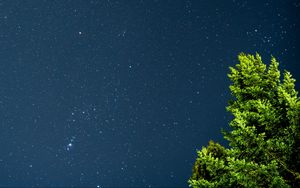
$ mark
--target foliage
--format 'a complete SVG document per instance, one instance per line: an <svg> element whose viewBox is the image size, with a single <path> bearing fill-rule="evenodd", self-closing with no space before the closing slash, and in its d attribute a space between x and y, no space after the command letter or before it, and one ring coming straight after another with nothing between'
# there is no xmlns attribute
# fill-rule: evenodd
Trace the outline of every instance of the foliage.
<svg viewBox="0 0 300 188"><path fill-rule="evenodd" d="M233 96L227 109L234 117L230 123L231 131L227 132L223 131L225 140L226 138L229 142L230 149L225 148L217 143L210 141L207 147L203 147L199 152L193 170L192 176L189 180L189 185L195 188L200 187L300 187L300 102L295 89L295 81L289 72L285 71L282 80L280 77L279 64L273 56L269 67L263 63L259 55L247 55L242 53L238 57L240 63L234 67L230 67L230 72L228 76L232 83L229 87Z"/></svg>

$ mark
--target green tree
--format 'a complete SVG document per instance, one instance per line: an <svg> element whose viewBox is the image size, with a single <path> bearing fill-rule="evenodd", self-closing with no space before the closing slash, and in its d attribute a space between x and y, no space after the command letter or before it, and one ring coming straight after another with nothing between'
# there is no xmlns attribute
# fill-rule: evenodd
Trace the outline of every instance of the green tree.
<svg viewBox="0 0 300 188"><path fill-rule="evenodd" d="M265 65L258 54L254 56L241 53L238 57L239 63L234 67L230 67L230 72L228 76L232 83L229 87L234 98L229 103L227 110L233 114L233 119L229 124L232 130L227 132L223 131L224 138L229 141L230 148L226 148L217 143L210 141L208 146L197 152L198 156L194 165L192 175L188 182L190 186L195 187L300 187L300 102L295 89L295 81L289 72L285 71L282 78L280 78L279 64L273 56L269 66Z"/></svg>

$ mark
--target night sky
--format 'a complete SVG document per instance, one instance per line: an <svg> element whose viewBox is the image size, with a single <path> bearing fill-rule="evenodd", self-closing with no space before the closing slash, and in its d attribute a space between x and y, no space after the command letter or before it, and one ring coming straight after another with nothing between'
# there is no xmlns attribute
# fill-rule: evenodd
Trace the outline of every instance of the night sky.
<svg viewBox="0 0 300 188"><path fill-rule="evenodd" d="M0 0L0 181L0 186L27 186L40 187L59 186L72 187L186 187L196 156L196 149L200 149L212 139L226 145L220 130L227 127L231 117L226 111L227 102L231 98L228 87L230 83L227 77L228 67L238 63L237 56L240 52L253 53L258 52L268 64L272 54L281 63L279 68L289 70L300 82L300 0L253 0L249 1L231 0L226 1L208 0L185 1L181 0L131 0L127 1L105 0L23 0ZM300 89L299 81L296 86Z"/></svg>

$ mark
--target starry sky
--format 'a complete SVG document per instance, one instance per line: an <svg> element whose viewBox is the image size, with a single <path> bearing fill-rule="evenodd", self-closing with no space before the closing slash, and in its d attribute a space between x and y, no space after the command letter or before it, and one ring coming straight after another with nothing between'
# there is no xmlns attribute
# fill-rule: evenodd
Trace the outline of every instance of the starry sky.
<svg viewBox="0 0 300 188"><path fill-rule="evenodd" d="M300 36L300 0L230 0L226 1L208 0L135 0L130 1L108 0L0 0L0 174L0 186L67 187L186 187L196 155L196 150L207 144L210 139L226 144L220 132L221 127L226 129L231 117L224 109L230 96L228 87L230 83L227 77L228 67L237 64L237 55L241 52L252 53L259 52L265 62L269 62L271 55L275 56L280 63L280 68L289 70L300 82ZM300 89L299 81L296 86Z"/></svg>

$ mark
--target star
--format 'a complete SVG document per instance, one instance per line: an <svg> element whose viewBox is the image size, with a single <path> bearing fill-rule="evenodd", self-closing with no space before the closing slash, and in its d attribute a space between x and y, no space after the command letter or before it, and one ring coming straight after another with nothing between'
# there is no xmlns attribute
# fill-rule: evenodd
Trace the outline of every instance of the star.
<svg viewBox="0 0 300 188"><path fill-rule="evenodd" d="M68 143L66 147L66 150L69 151L73 148L73 144L71 139L71 142Z"/></svg>

